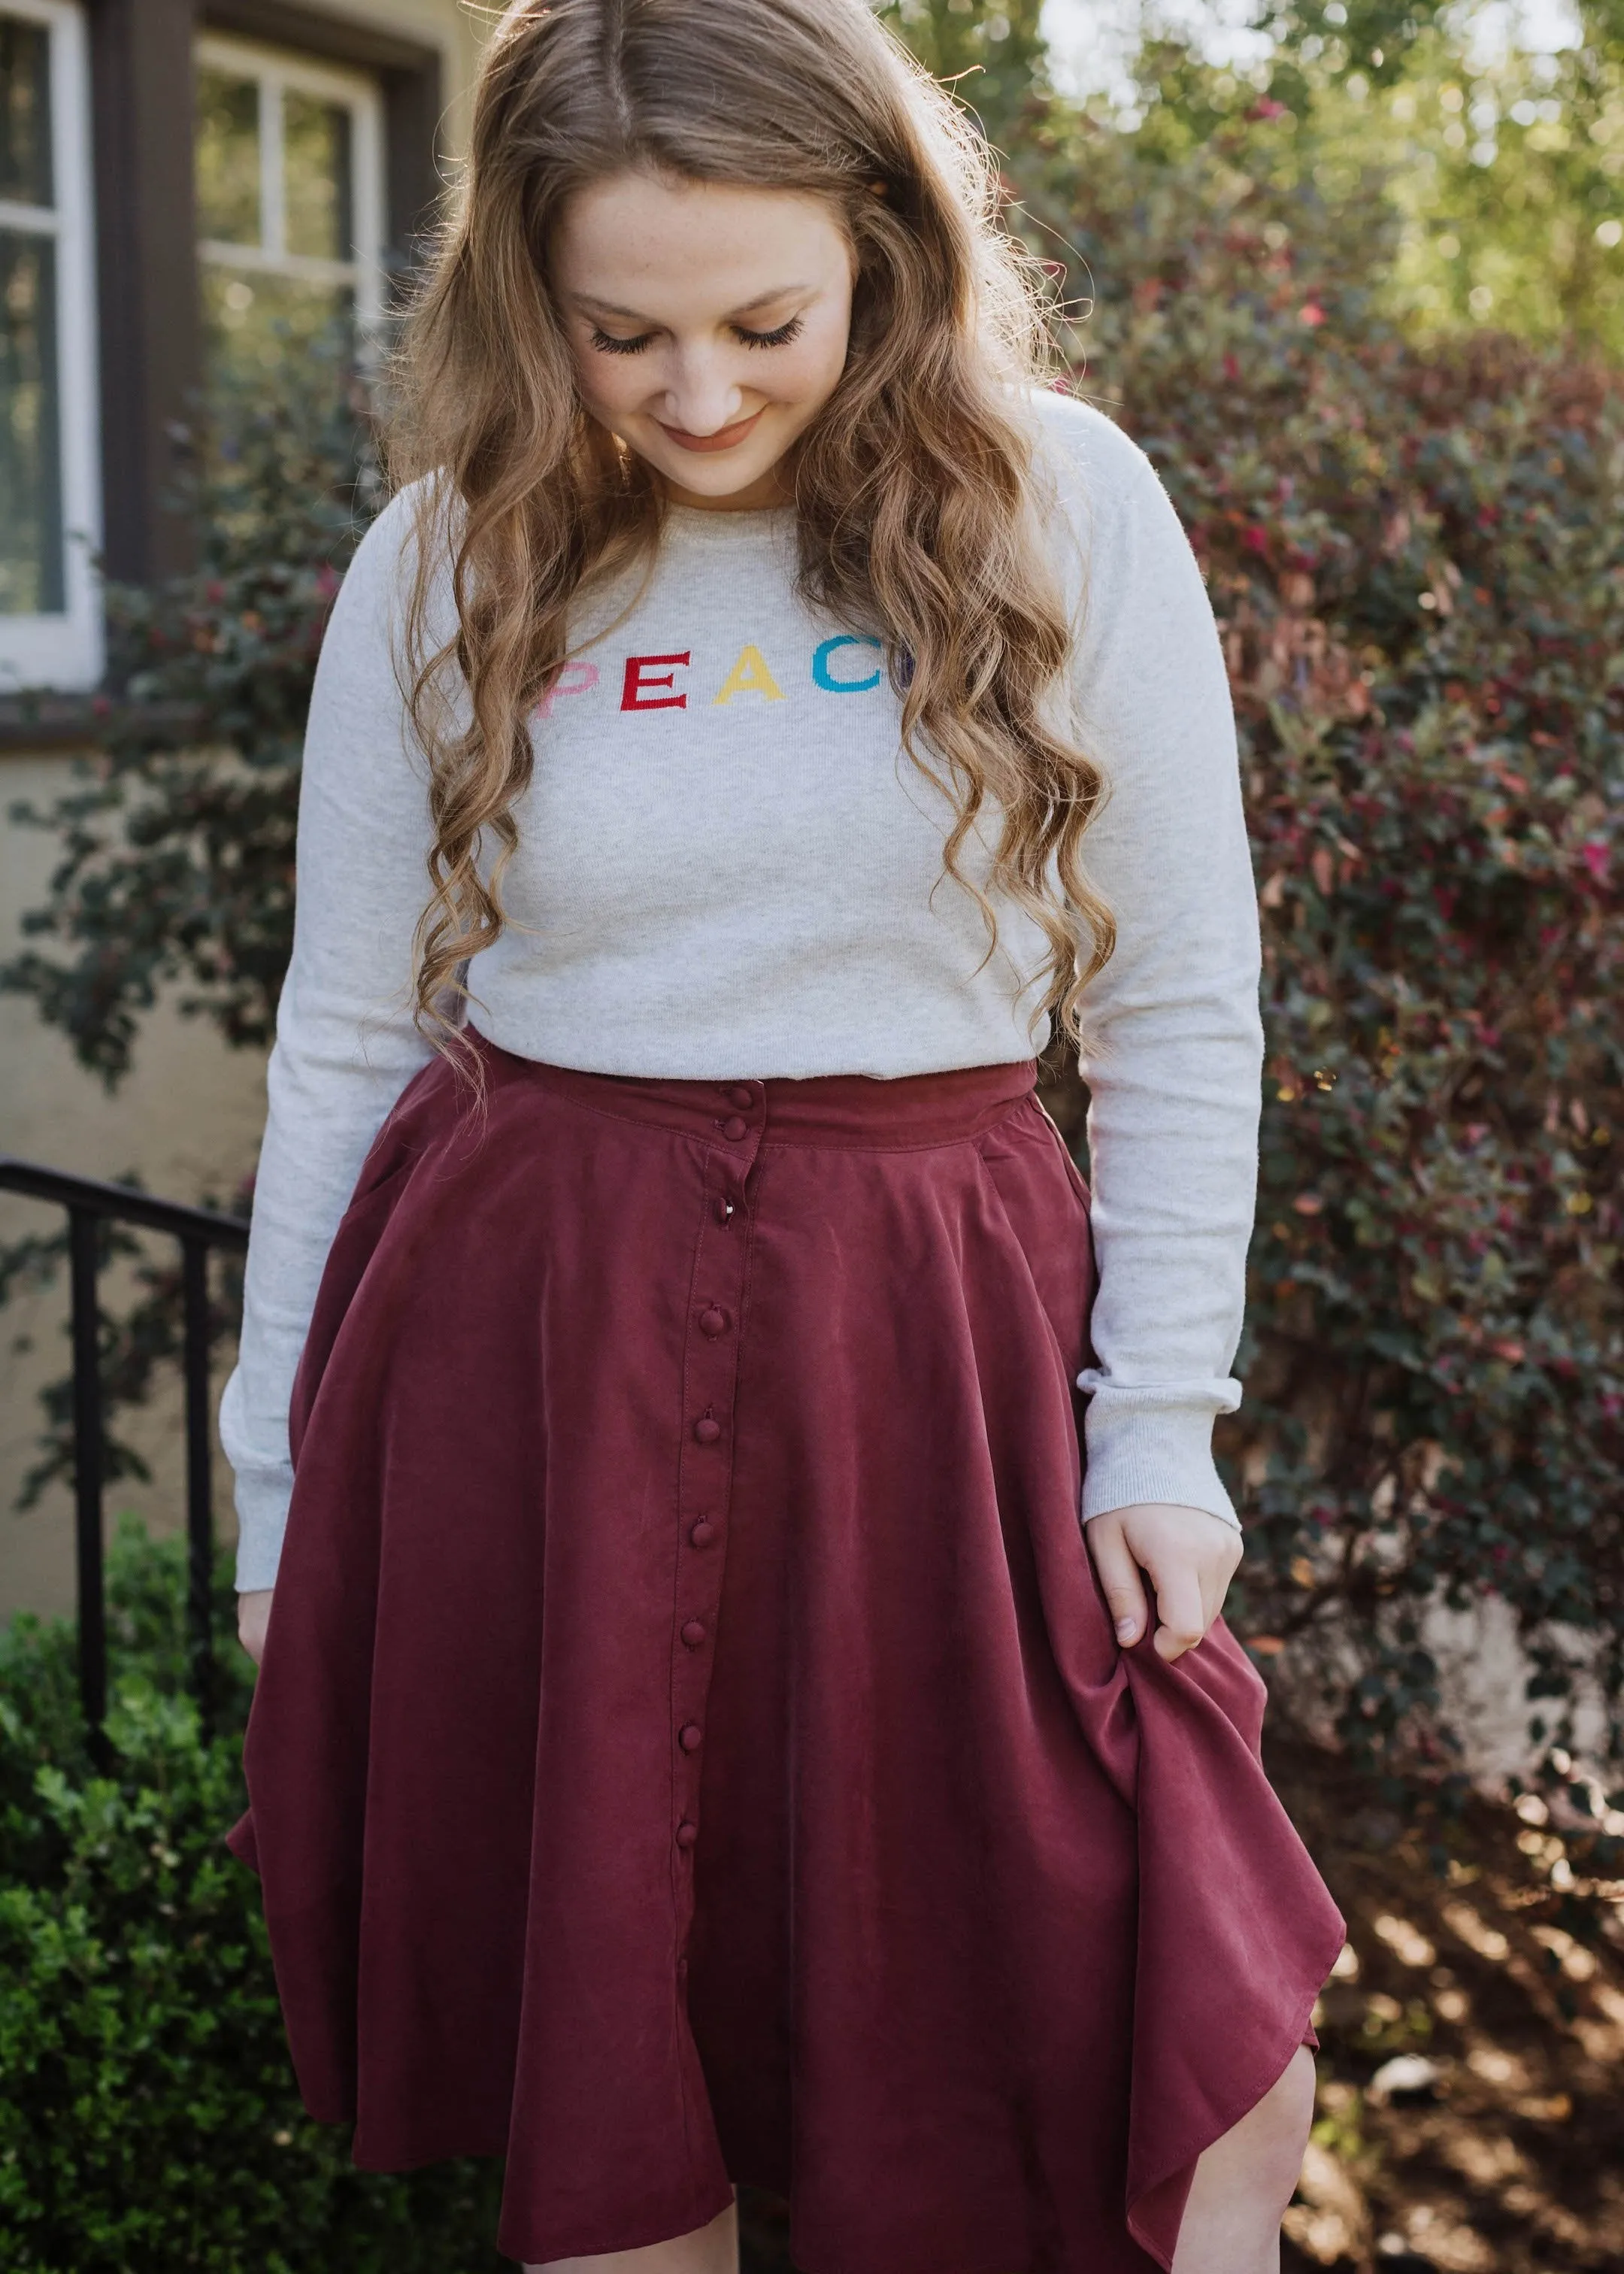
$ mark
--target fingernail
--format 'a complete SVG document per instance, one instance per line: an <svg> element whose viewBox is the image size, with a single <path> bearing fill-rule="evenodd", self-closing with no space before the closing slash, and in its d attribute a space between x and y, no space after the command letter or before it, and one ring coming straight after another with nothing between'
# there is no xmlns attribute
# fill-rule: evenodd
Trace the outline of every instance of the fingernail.
<svg viewBox="0 0 1624 2274"><path fill-rule="evenodd" d="M1116 1626L1116 1631L1118 1638L1124 1641L1132 1640L1136 1631L1136 1622L1129 1616L1117 1620Z"/></svg>

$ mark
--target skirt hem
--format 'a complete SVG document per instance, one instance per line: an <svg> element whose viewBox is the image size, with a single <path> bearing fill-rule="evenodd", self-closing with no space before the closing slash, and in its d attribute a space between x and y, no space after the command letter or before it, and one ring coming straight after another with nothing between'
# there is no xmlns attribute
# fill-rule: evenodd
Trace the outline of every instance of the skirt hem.
<svg viewBox="0 0 1624 2274"><path fill-rule="evenodd" d="M1213 2130L1203 2125L1204 2137L1176 2160L1170 2160L1162 2174L1134 2193L1127 2204L1126 2223L1131 2235L1166 2274L1170 2274L1187 2197L1199 2157L1221 2140L1260 2102L1285 2074L1297 2050L1312 2044L1313 2009L1342 1942L1340 1931L1315 1988L1299 2003L1300 2015L1291 2026L1288 2050L1277 2063L1273 2053L1258 2062L1264 2082L1246 2088L1237 2097L1237 2104ZM1169 2240L1162 2220L1153 2228L1142 2216L1147 2209L1165 2210L1177 2202L1178 2218Z"/></svg>

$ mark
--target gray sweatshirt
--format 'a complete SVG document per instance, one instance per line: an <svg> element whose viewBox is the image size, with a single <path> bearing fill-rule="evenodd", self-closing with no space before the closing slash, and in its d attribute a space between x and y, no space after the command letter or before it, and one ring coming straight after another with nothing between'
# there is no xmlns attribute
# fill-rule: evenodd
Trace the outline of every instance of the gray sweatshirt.
<svg viewBox="0 0 1624 2274"><path fill-rule="evenodd" d="M794 596L792 514L673 510L651 576L596 596L571 626L575 657L534 719L535 778L516 811L520 845L502 883L508 928L469 968L472 1024L507 1051L585 1071L710 1080L860 1073L884 1078L1028 1058L1048 1035L1031 1018L1043 935L1005 902L994 955L972 896L940 877L948 804L899 751L898 704L876 645L808 611ZM1226 674L1201 576L1169 501L1144 454L1102 415L1071 397L1042 393L1030 405L1041 433L1034 504L1077 629L1059 715L1107 775L1109 802L1085 840L1085 865L1118 922L1117 951L1084 998L1093 1212L1098 1267L1083 1517L1146 1500L1188 1504L1236 1522L1210 1454L1213 1416L1230 1410L1254 1198L1260 1059L1258 927ZM222 1398L221 1434L237 1477L239 1590L273 1585L290 1492L289 1394L327 1251L369 1147L405 1084L431 1054L410 1019L410 942L427 893L425 767L406 720L395 671L412 501L396 498L363 539L336 603L315 676L298 816L296 937L268 1071L268 1117L257 1182L240 1358ZM965 869L985 875L986 840L966 847Z"/></svg>

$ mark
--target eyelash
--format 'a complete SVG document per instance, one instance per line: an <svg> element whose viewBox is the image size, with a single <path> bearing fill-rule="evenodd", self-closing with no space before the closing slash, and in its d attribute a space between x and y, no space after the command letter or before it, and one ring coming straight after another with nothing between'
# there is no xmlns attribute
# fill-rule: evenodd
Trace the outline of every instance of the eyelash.
<svg viewBox="0 0 1624 2274"><path fill-rule="evenodd" d="M733 327L735 336L744 344L754 348L772 349L787 346L798 337L803 327L803 317L797 315L771 332L752 332L738 327ZM618 355L632 355L642 351L653 335L646 335L628 340L615 337L595 327L590 335L593 348L601 352Z"/></svg>

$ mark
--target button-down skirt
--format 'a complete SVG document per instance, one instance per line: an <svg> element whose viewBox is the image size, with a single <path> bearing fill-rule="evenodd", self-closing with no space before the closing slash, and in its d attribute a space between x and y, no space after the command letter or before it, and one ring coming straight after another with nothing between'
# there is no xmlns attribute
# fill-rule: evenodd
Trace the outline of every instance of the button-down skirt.
<svg viewBox="0 0 1624 2274"><path fill-rule="evenodd" d="M294 1397L295 1491L244 1752L250 1809L226 1837L259 1873L293 2063L311 2115L354 2124L354 2162L384 2171L470 2153L506 2156L500 2248L529 2263L635 2248L706 2225L746 2182L790 2197L795 2262L814 2274L1118 2274L1169 2264L1194 2160L1282 2074L1340 1945L1342 1922L1259 1766L1264 1684L1222 1623L1176 1666L1116 1643L1082 1537L1076 1375L1086 1359L1092 1269L1086 1193L1019 1064L898 1080L643 1081L556 1070L482 1044L483 1103L440 1061L417 1076L377 1139L329 1256Z"/></svg>

